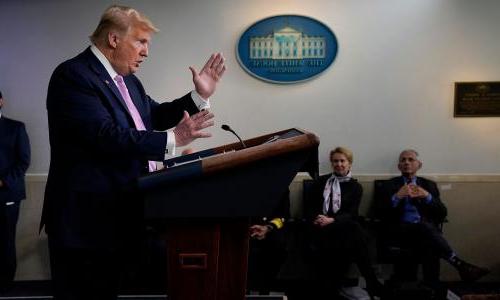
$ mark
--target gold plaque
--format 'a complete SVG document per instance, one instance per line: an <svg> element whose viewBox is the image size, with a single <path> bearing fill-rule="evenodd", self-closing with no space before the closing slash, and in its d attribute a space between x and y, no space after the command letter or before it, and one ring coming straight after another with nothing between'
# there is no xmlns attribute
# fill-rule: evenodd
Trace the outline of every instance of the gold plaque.
<svg viewBox="0 0 500 300"><path fill-rule="evenodd" d="M495 117L500 116L500 82L455 82L454 117Z"/></svg>

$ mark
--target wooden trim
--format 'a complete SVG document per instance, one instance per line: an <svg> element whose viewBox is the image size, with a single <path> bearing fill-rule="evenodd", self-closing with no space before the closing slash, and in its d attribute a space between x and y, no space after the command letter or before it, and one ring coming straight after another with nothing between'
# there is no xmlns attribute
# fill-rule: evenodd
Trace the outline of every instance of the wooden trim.
<svg viewBox="0 0 500 300"><path fill-rule="evenodd" d="M433 180L437 182L479 182L483 183L486 182L495 183L500 182L500 175L494 174L419 174L419 176L425 177ZM359 180L357 181L364 182L371 182L378 179L387 179L400 175L398 174L362 174L356 175L355 173L354 177ZM306 173L298 173L294 180L295 181L302 181L306 179L310 179L310 176Z"/></svg>
<svg viewBox="0 0 500 300"><path fill-rule="evenodd" d="M241 150L227 153L223 155L205 158L202 162L203 170L204 175L223 170L226 170L245 165L258 161L262 159L275 157L287 153L308 149L319 145L319 138L312 133L306 132L302 135L273 142L266 144L262 144L269 138L276 134L278 135L286 131L260 137L246 141L245 142L249 147ZM226 147L226 151L231 149Z"/></svg>

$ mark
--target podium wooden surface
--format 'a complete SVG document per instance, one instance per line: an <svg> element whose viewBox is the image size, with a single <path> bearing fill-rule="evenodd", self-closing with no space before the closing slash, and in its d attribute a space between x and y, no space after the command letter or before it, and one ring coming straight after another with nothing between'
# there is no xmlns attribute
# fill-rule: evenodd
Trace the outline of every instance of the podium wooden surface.
<svg viewBox="0 0 500 300"><path fill-rule="evenodd" d="M286 190L298 171L308 171L314 178L318 172L318 151L319 139L313 134L299 129L293 128L245 140L247 148L243 148L241 143L234 143L165 161L167 168L140 178L138 184L144 196L145 218L164 231L167 242L168 266L168 291L169 299L178 300L245 300L248 246L248 230L250 217L265 216L269 215Z"/></svg>

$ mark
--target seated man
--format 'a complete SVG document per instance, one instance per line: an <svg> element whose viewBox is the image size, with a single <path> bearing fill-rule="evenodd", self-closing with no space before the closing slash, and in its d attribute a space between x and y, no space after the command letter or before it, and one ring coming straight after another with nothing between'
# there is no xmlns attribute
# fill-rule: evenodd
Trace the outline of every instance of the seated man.
<svg viewBox="0 0 500 300"><path fill-rule="evenodd" d="M388 228L395 237L400 241L402 246L407 247L421 259L423 269L424 281L431 282L439 282L439 258L444 259L457 269L462 280L472 282L489 273L489 270L472 265L459 258L455 252L450 246L439 228L439 224L443 222L447 213L447 209L441 201L439 191L435 182L415 175L422 165L415 150L407 149L400 153L398 167L401 172L401 176L390 179L384 188L382 210L383 219L389 224Z"/></svg>
<svg viewBox="0 0 500 300"><path fill-rule="evenodd" d="M287 257L285 233L283 229L285 220L290 216L289 207L290 205L288 189L269 218L258 218L252 220L252 224L249 229L250 240L248 270L248 286L249 290L258 290L260 295L269 294L272 284L279 272L282 265Z"/></svg>

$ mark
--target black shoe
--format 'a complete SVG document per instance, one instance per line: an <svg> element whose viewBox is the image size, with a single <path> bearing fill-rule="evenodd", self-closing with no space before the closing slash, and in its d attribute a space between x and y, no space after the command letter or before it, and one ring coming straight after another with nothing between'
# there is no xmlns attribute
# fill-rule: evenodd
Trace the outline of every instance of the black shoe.
<svg viewBox="0 0 500 300"><path fill-rule="evenodd" d="M460 276L463 282L472 282L476 281L480 278L490 273L490 270L473 265L463 261L457 267Z"/></svg>

